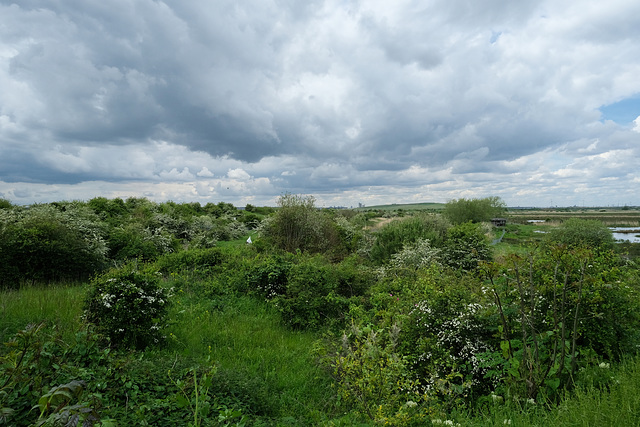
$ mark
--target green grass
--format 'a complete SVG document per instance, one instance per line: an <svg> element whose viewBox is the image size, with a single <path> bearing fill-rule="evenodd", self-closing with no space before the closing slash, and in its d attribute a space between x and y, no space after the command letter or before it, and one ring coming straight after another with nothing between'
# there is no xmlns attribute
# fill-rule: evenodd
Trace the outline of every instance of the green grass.
<svg viewBox="0 0 640 427"><path fill-rule="evenodd" d="M527 402L504 404L498 404L485 410L483 414L478 416L472 413L462 414L455 414L462 426L502 426L506 425L519 426L544 427L548 426L559 427L598 427L621 426L640 426L640 394L638 390L640 382L640 356L625 361L607 373L610 377L609 387L597 387L592 384L581 385L572 391L567 393L560 403L549 408L537 403L533 405Z"/></svg>
<svg viewBox="0 0 640 427"><path fill-rule="evenodd" d="M377 210L388 211L395 211L401 209L406 211L415 210L442 210L446 204L443 203L415 203L411 204L398 204L382 205L370 206L355 208L352 210L359 211Z"/></svg>
<svg viewBox="0 0 640 427"><path fill-rule="evenodd" d="M174 359L179 367L215 363L237 390L245 390L270 407L270 421L286 425L317 425L332 419L337 422L335 395L328 374L317 366L312 350L320 336L313 332L296 332L283 326L279 312L269 303L251 296L237 295L222 288L212 291L213 282L186 275L183 279L187 285L173 297L167 346L135 355L129 363L133 364L153 360L156 365L170 368ZM533 405L524 402L496 405L483 410L450 414L450 419L465 426L640 426L640 358L626 360L609 372L613 379L605 390L586 383L567 394L560 404L549 408L539 404ZM53 286L49 287L26 287L18 291L0 291L0 338L4 341L28 324L44 321L55 326L68 336L81 328L82 301L85 293L83 286ZM505 239L494 250L505 253L518 250L520 244L537 236L538 225L508 225ZM156 380L162 385L170 379L160 374Z"/></svg>
<svg viewBox="0 0 640 427"><path fill-rule="evenodd" d="M5 342L18 331L24 329L28 324L44 322L57 327L64 336L71 336L80 328L84 293L84 288L80 286L62 285L55 285L51 286L26 286L17 291L0 291L0 342Z"/></svg>
<svg viewBox="0 0 640 427"><path fill-rule="evenodd" d="M235 297L213 304L184 295L177 299L173 314L175 321L169 332L170 348L186 357L204 358L208 357L222 369L239 370L245 375L261 383L273 396L277 396L276 405L280 415L307 415L323 410L331 394L329 377L317 367L310 351L318 337L314 333L289 331L281 323L280 314L266 303L250 297Z"/></svg>

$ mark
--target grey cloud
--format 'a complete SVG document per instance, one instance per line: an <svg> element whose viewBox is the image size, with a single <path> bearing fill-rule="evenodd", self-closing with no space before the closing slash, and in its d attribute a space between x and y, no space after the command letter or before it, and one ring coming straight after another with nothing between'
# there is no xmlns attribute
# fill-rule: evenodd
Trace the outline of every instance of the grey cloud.
<svg viewBox="0 0 640 427"><path fill-rule="evenodd" d="M93 180L151 182L217 179L233 169L245 170L256 185L215 183L201 186L202 194L239 195L244 191L317 190L326 194L387 188L437 186L439 195L461 191L463 180L487 192L506 180L554 179L554 169L567 172L588 157L637 145L639 134L600 119L598 108L640 91L637 42L639 6L628 3L505 1L468 2L464 0L425 2L345 1L275 2L115 0L111 2L26 0L12 5L0 1L0 145L0 181L76 184ZM636 180L633 168L627 162L618 166L619 179ZM566 161L547 167L541 159L561 150ZM595 139L600 142L585 153ZM605 161L596 165L606 171Z"/></svg>

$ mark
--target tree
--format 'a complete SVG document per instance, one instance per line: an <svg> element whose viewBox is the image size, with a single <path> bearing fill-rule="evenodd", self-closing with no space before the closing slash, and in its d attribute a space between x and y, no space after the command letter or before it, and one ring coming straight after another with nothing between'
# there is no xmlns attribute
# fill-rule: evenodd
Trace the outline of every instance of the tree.
<svg viewBox="0 0 640 427"><path fill-rule="evenodd" d="M612 249L614 240L611 230L599 220L587 220L576 218L570 218L558 227L551 230L548 236L549 242L564 244L571 247L578 247L580 246L601 249Z"/></svg>
<svg viewBox="0 0 640 427"><path fill-rule="evenodd" d="M262 235L268 239L277 247L289 252L301 251L320 252L327 250L339 242L338 232L332 221L315 207L315 198L311 196L294 195L286 192L277 201L278 208L275 214L264 222L261 231Z"/></svg>
<svg viewBox="0 0 640 427"><path fill-rule="evenodd" d="M498 217L505 214L506 209L506 205L497 195L492 197L471 199L455 199L446 203L443 214L450 221L454 224L462 224L470 221L476 223L490 221L493 217Z"/></svg>

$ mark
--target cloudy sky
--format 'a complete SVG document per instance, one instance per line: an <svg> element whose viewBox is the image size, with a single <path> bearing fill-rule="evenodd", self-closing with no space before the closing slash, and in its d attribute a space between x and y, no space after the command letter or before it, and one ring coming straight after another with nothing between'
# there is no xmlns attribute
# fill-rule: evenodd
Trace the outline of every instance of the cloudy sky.
<svg viewBox="0 0 640 427"><path fill-rule="evenodd" d="M315 195L318 206L428 202L445 202L452 199L499 196L510 206L577 206L640 205L640 3L636 0L480 0L163 0L0 0L0 196L17 204L110 197L145 197L156 200L272 205L283 192Z"/></svg>

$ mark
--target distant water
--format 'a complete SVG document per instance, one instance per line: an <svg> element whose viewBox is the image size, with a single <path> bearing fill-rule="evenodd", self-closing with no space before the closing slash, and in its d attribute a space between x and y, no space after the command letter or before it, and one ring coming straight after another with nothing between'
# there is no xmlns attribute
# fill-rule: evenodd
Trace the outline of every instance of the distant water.
<svg viewBox="0 0 640 427"><path fill-rule="evenodd" d="M614 239L619 240L626 240L632 243L640 243L640 227L611 227L611 229ZM623 232L626 230L628 232Z"/></svg>

